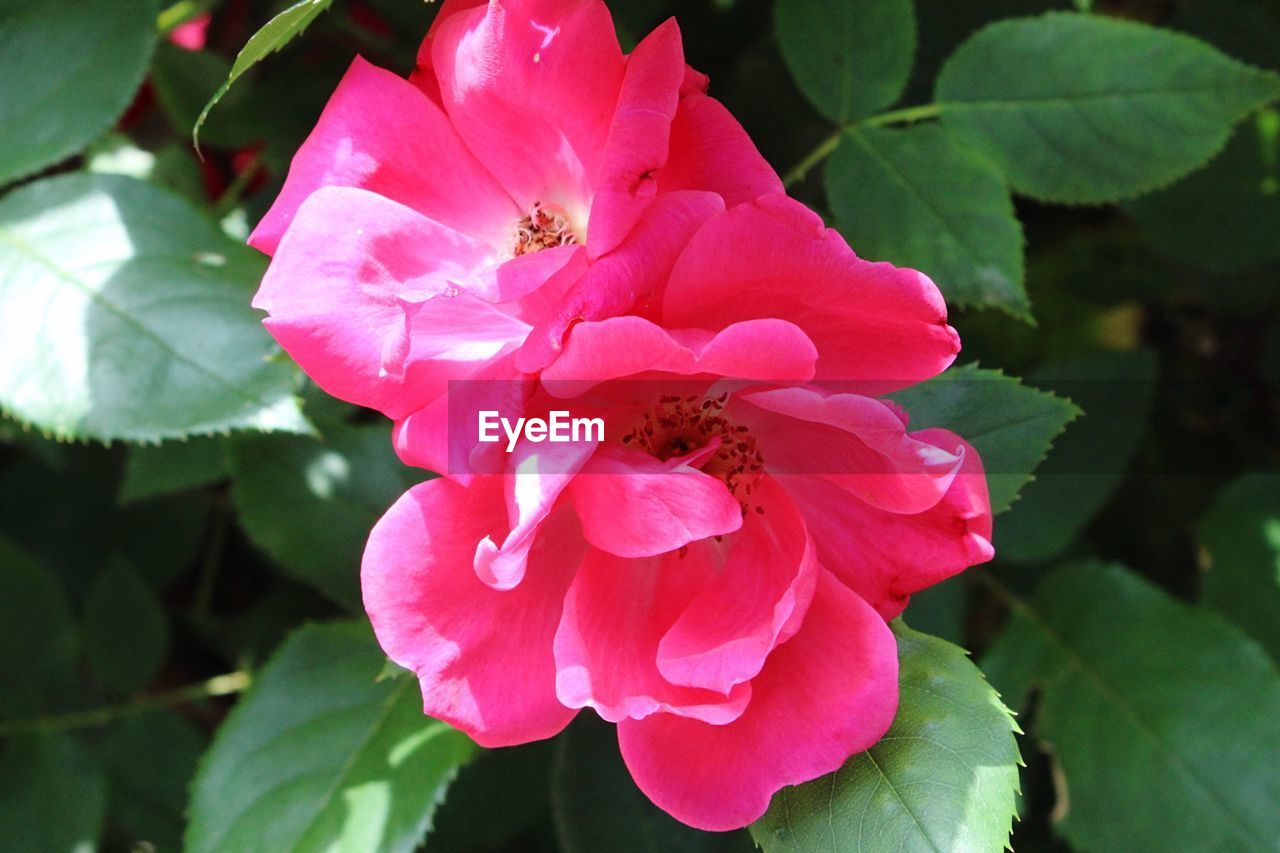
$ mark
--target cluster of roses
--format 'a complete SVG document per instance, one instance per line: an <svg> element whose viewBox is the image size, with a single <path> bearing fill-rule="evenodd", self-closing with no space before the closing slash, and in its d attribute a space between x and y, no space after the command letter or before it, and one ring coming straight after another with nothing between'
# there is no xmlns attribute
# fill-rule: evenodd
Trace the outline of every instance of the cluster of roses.
<svg viewBox="0 0 1280 853"><path fill-rule="evenodd" d="M361 572L366 609L385 652L419 677L427 713L459 727L487 747L550 738L586 706L616 724L622 755L638 786L659 806L687 824L715 831L743 826L763 814L775 790L832 772L883 735L897 711L897 656L890 621L913 593L990 557L991 514L980 459L962 439L941 429L908 432L906 413L878 396L937 375L954 360L960 345L935 284L919 272L861 260L817 215L785 196L778 178L725 107L705 94L708 79L685 65L679 29L669 20L624 56L602 0L448 0L440 10L408 81L357 59L295 159L283 191L250 240L274 258L256 299L271 333L324 390L393 419L395 448L404 461L445 475L412 488L372 531ZM538 414L578 402L605 418L604 441L481 446L449 410L461 382L510 414Z"/></svg>

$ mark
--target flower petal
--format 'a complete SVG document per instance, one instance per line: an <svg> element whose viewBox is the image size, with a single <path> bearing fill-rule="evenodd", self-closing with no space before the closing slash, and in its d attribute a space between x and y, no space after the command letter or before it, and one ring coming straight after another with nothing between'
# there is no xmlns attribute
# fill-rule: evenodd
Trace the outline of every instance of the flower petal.
<svg viewBox="0 0 1280 853"><path fill-rule="evenodd" d="M689 466L683 459L659 460L641 451L612 447L598 451L573 480L569 492L580 517L584 538L597 548L622 557L645 557L672 551L702 539L730 533L742 527L742 509L722 481Z"/></svg>
<svg viewBox="0 0 1280 853"><path fill-rule="evenodd" d="M730 402L726 415L748 426L760 443L768 471L787 480L797 477L820 477L835 482L874 506L897 513L920 512L939 503L962 465L964 452L957 443L948 450L910 436L895 406L885 401L852 394L826 395L808 386L738 394Z"/></svg>
<svg viewBox="0 0 1280 853"><path fill-rule="evenodd" d="M686 73L680 33L674 19L668 19L639 43L627 59L626 70L591 209L589 231L591 256L596 257L612 251L630 231L657 192L658 186L653 174L667 162L671 127L679 102L679 89ZM703 190L708 188L691 184L680 189Z"/></svg>
<svg viewBox="0 0 1280 853"><path fill-rule="evenodd" d="M365 606L381 645L391 659L415 672L421 682L425 712L467 732L475 741L488 748L548 738L562 729L576 713L556 699L553 642L565 595L581 557L580 539L571 510L547 520L531 553L529 574L518 588L500 592L481 583L471 565L476 543L493 530L505 527L506 511L501 478L479 478L467 488L442 478L417 485L395 503L373 529L363 560L362 579Z"/></svg>
<svg viewBox="0 0 1280 853"><path fill-rule="evenodd" d="M651 312L661 297L661 290L677 257L695 231L724 208L722 200L714 193L681 191L664 194L648 205L645 215L616 250L593 263L588 271L532 332L520 352L517 365L527 372L536 372L551 363L560 352L566 332L580 321L602 319L622 314Z"/></svg>
<svg viewBox="0 0 1280 853"><path fill-rule="evenodd" d="M295 155L283 189L250 238L250 244L271 256L308 195L325 186L358 187L387 197L453 229L486 242L492 248L499 248L523 213L466 148L439 107L406 80L357 57L332 96L313 131Z"/></svg>
<svg viewBox="0 0 1280 853"><path fill-rule="evenodd" d="M673 268L663 301L662 325L717 329L744 320L770 317L784 319L802 328L821 353L816 370L817 381L841 383L840 390L869 394L885 393L935 376L953 361L959 349L958 335L947 323L944 301L934 284L920 272L859 260L837 232L824 227L820 218L801 204L783 196L768 195L729 210L707 223L692 239Z"/></svg>
<svg viewBox="0 0 1280 853"><path fill-rule="evenodd" d="M668 373L686 376L702 374L760 381L804 381L811 377L818 351L799 328L782 320L764 319L734 324L716 333L692 329L668 330L637 316L625 316L576 324L560 357L542 372L543 386L558 396L574 396L595 384L608 380L654 373Z"/></svg>
<svg viewBox="0 0 1280 853"><path fill-rule="evenodd" d="M699 545L682 554L628 560L594 549L587 554L566 598L564 616L555 638L555 657L558 665L557 693L563 703L572 707L593 707L605 719L613 722L656 714L676 714L722 724L740 716L750 696L750 685L740 685L728 694L673 685L661 677L656 664L658 642L677 615L715 571L716 559L710 548Z"/></svg>
<svg viewBox="0 0 1280 853"><path fill-rule="evenodd" d="M762 816L774 792L837 770L849 756L873 745L890 726L898 705L896 642L887 625L868 605L827 573L821 572L812 605L798 634L771 654L763 672L751 682L751 700L742 716L727 725L714 725L665 713L618 723L621 753L636 783L655 804L684 823L704 830L719 831L740 828Z"/></svg>
<svg viewBox="0 0 1280 853"><path fill-rule="evenodd" d="M900 514L873 507L839 486L813 477L782 478L802 512L822 563L888 620L898 617L906 606L910 595L993 557L992 516L982 464L976 451L956 436L944 430L927 430L914 433L911 438L949 450L965 446L963 465L942 500L922 513Z"/></svg>
<svg viewBox="0 0 1280 853"><path fill-rule="evenodd" d="M310 196L296 214L295 223L282 242L252 304L270 314L265 323L274 336L312 378L331 395L393 415L423 402L405 397L412 380L407 363L431 358L469 363L487 361L514 340L523 340L527 326L464 291L476 267L483 267L490 255L486 246L379 195L359 189L327 186ZM434 353L410 352L419 341L416 328L447 327L449 338L433 341Z"/></svg>
<svg viewBox="0 0 1280 853"><path fill-rule="evenodd" d="M710 190L722 196L728 208L754 200L762 195L784 193L783 184L773 169L763 157L740 124L720 102L699 92L682 97L670 130L670 153L664 166L653 175L661 193L687 189Z"/></svg>
<svg viewBox="0 0 1280 853"><path fill-rule="evenodd" d="M498 590L515 588L524 578L529 555L539 528L552 511L559 497L595 449L594 442L582 441L574 443L537 443L521 442L512 455L512 473L505 476L509 517L514 517L515 523L500 545L487 535L477 546L475 554L475 570L482 582Z"/></svg>
<svg viewBox="0 0 1280 853"><path fill-rule="evenodd" d="M702 687L724 693L757 675L771 651L796 633L810 604L818 571L816 556L803 519L784 490L769 477L755 481L750 497L753 511L748 512L739 531L729 540L729 551L722 570L688 605L658 645L658 668L664 677L675 684Z"/></svg>
<svg viewBox="0 0 1280 853"><path fill-rule="evenodd" d="M446 111L464 142L526 212L536 203L561 206L576 223L586 223L591 188L598 171L624 72L624 61L608 10L600 0L491 0L487 7L462 10L445 19L432 36L432 62Z"/></svg>

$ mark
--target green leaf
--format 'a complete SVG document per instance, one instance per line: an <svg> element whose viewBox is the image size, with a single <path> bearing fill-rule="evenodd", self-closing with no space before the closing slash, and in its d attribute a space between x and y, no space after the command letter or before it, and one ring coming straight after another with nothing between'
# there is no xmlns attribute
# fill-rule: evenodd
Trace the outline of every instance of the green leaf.
<svg viewBox="0 0 1280 853"><path fill-rule="evenodd" d="M210 98L197 117L192 130L193 141L198 149L200 132L212 109L227 93L238 79L247 71L271 53L281 49L304 31L309 24L329 7L333 0L300 0L274 17L253 35L239 53L225 81Z"/></svg>
<svg viewBox="0 0 1280 853"><path fill-rule="evenodd" d="M375 682L384 659L366 626L351 622L301 628L289 637L256 678L254 685L220 727L195 779L185 849L191 853L207 851L413 851L429 827L432 813L459 766L471 757L476 748L463 734L424 716L416 679Z"/></svg>
<svg viewBox="0 0 1280 853"><path fill-rule="evenodd" d="M1000 851L1007 845L1014 815L1020 759L1014 736L1016 728L1012 716L963 650L942 640L911 630L899 622L893 624L899 647L901 699L895 722L883 739L866 752L853 756L836 774L778 792L765 816L752 827L752 834L767 853L786 851Z"/></svg>
<svg viewBox="0 0 1280 853"><path fill-rule="evenodd" d="M592 714L581 714L557 740L556 754L551 776L552 807L561 849L565 853L594 853L599 850L614 853L750 853L754 848L745 832L707 833L683 825L651 803L634 783L620 756L615 727Z"/></svg>
<svg viewBox="0 0 1280 853"><path fill-rule="evenodd" d="M1137 200L1127 206L1143 233L1159 251L1179 262L1219 275L1245 271L1280 257L1280 112L1267 110L1241 125L1223 151L1205 168L1170 187Z"/></svg>
<svg viewBox="0 0 1280 853"><path fill-rule="evenodd" d="M358 586L360 559L370 529L392 502L417 480L413 470L403 465L393 452L386 425L350 426L333 423L324 425L324 440L292 436L237 436L231 441L230 465L233 478L233 496L243 525L252 540L294 576L312 585L336 601L357 612L361 607Z"/></svg>
<svg viewBox="0 0 1280 853"><path fill-rule="evenodd" d="M1022 385L1018 379L971 364L949 370L941 376L894 394L893 399L907 409L912 430L940 427L950 429L971 443L979 451L987 475L992 509L999 514L1010 507L1023 487L1033 479L1033 472L1044 459L1053 441L1081 411L1069 401Z"/></svg>
<svg viewBox="0 0 1280 853"><path fill-rule="evenodd" d="M934 279L950 304L999 308L1021 319L1030 320L1030 305L1024 288L1023 237L1004 178L994 166L938 125L920 125L904 130L865 129L851 128L825 169L827 195L841 230L862 257L918 268Z"/></svg>
<svg viewBox="0 0 1280 853"><path fill-rule="evenodd" d="M1213 505L1197 526L1197 536L1202 552L1203 565L1201 596L1202 601L1230 618L1264 645L1276 658L1280 660L1280 473L1259 471L1247 474L1233 481L1217 495Z"/></svg>
<svg viewBox="0 0 1280 853"><path fill-rule="evenodd" d="M127 3L110 0L62 0L52 3L41 0L0 0L0 56L4 57L4 85L0 89L0 184L37 172L80 151L105 130L124 112L142 80L155 43L156 0L137 0Z"/></svg>
<svg viewBox="0 0 1280 853"><path fill-rule="evenodd" d="M157 673L167 651L169 632L165 611L154 591L126 561L115 559L100 573L85 599L83 625L86 658L91 671L98 681L119 693L129 693L149 683Z"/></svg>
<svg viewBox="0 0 1280 853"><path fill-rule="evenodd" d="M1085 416L1068 428L1012 512L995 527L995 548L1001 558L1019 561L1047 560L1061 555L1098 511L1122 480L1145 432L1157 381L1158 366L1155 354L1148 351L1086 353L1047 362L1027 375L1027 380L1069 398L1082 408Z"/></svg>
<svg viewBox="0 0 1280 853"><path fill-rule="evenodd" d="M6 853L48 853L54 851L90 851L97 848L105 811L106 791L102 773L75 741L65 735L38 735L13 738L0 742L0 833Z"/></svg>
<svg viewBox="0 0 1280 853"><path fill-rule="evenodd" d="M1000 21L985 28L964 43L945 64L937 82L936 94L945 124L997 160L1017 191L1042 200L1071 203L1103 203L1136 196L1171 183L1209 160L1226 143L1232 127L1246 115L1280 95L1280 76L1241 64L1195 38L1138 24L1094 15L1055 13L1036 18Z"/></svg>
<svg viewBox="0 0 1280 853"><path fill-rule="evenodd" d="M983 669L1006 696L1022 705L1030 687L1041 690L1033 734L1051 749L1066 785L1060 793L1058 831L1077 849L1108 851L1273 850L1280 832L1280 776L1274 769L1280 747L1280 674L1264 652L1213 614L1186 606L1116 565L1082 564L1059 569L1045 577L1031 602L1015 601L1012 622L983 661Z"/></svg>
<svg viewBox="0 0 1280 853"><path fill-rule="evenodd" d="M120 489L120 502L127 503L176 493L203 487L223 480L228 475L227 441L221 437L199 437L183 441L172 441L157 445L141 445L130 448Z"/></svg>
<svg viewBox="0 0 1280 853"><path fill-rule="evenodd" d="M308 429L294 397L295 369L281 358L270 361L279 351L248 304L264 265L254 251L230 241L186 201L138 180L108 175L72 174L28 185L0 200L0 315L6 318L6 335L0 342L0 404L19 418L59 435L102 440L150 440L239 429L302 431Z"/></svg>
<svg viewBox="0 0 1280 853"><path fill-rule="evenodd" d="M108 779L108 811L110 823L137 848L137 842L148 842L159 850L179 850L185 822L186 791L206 741L201 732L175 712L166 711L130 717L107 733L99 749L99 760Z"/></svg>
<svg viewBox="0 0 1280 853"><path fill-rule="evenodd" d="M912 0L776 0L775 29L782 55L801 91L822 114L838 124L870 113L898 100L910 76L915 51L916 31Z"/></svg>
<svg viewBox="0 0 1280 853"><path fill-rule="evenodd" d="M0 647L0 719L31 715L48 709L61 695L74 676L76 642L73 622L65 596L57 580L31 557L0 536Z"/></svg>

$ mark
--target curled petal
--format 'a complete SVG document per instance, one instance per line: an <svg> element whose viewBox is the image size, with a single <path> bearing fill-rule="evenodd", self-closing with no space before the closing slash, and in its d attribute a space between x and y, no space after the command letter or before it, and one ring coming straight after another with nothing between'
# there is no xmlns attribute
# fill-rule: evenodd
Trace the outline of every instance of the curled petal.
<svg viewBox="0 0 1280 853"><path fill-rule="evenodd" d="M553 641L567 591L581 557L580 536L571 510L547 521L529 556L529 574L517 588L501 592L481 583L471 565L476 543L493 530L506 527L506 510L501 478L479 478L467 487L440 478L415 486L392 506L372 531L361 568L364 603L380 643L391 659L416 673L421 683L425 712L461 729L487 748L547 738L561 730L576 713L556 698Z"/></svg>
<svg viewBox="0 0 1280 853"><path fill-rule="evenodd" d="M837 770L849 756L874 744L887 731L897 709L897 659L894 635L874 610L824 570L819 576L813 602L798 633L771 654L761 674L751 681L751 700L740 718L721 726L667 714L619 722L618 731L622 755L636 783L659 807L690 826L713 831L737 829L759 818L768 807L771 796L782 787L807 781Z"/></svg>

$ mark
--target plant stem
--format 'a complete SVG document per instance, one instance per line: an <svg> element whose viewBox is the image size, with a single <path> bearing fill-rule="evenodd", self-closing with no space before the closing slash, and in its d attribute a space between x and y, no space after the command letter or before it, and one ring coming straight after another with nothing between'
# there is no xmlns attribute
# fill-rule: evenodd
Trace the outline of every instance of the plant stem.
<svg viewBox="0 0 1280 853"><path fill-rule="evenodd" d="M49 733L105 725L117 720L156 709L177 706L203 699L240 693L250 687L251 677L246 671L236 671L211 678L203 682L169 691L139 698L129 702L76 712L0 722L0 737L22 734Z"/></svg>
<svg viewBox="0 0 1280 853"><path fill-rule="evenodd" d="M879 127L895 124L911 123L937 117L941 112L941 104L931 103L887 112L871 116L840 127L810 152L803 160L787 173L783 180L784 187L790 187L802 180L810 170L831 155L839 146L842 136L851 129Z"/></svg>

